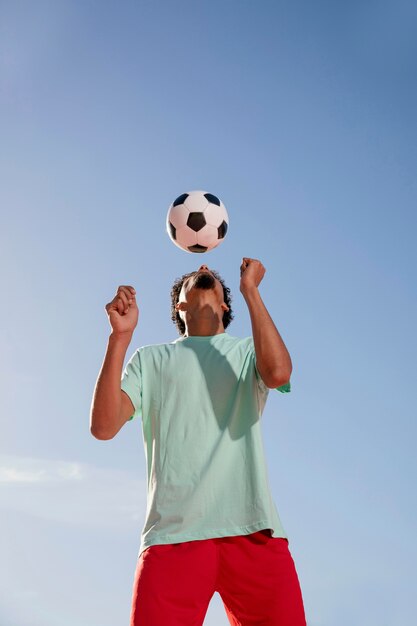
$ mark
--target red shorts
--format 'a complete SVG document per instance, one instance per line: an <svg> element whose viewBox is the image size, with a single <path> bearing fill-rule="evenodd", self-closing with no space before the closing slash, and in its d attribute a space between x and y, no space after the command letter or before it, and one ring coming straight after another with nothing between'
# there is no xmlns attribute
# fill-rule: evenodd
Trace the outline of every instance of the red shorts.
<svg viewBox="0 0 417 626"><path fill-rule="evenodd" d="M219 538L164 545L154 545L142 552L138 561L134 583L130 626L202 626L212 595L217 591L222 599L231 626L306 626L301 589L293 560L288 547L288 540L281 538L272 538L269 531L260 531L249 535Z"/></svg>

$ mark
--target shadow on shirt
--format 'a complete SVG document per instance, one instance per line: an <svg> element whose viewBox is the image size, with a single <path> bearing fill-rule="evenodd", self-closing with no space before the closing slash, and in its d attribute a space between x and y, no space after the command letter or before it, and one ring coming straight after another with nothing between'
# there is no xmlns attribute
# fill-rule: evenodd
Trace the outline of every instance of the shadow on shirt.
<svg viewBox="0 0 417 626"><path fill-rule="evenodd" d="M257 377L254 352L249 350L243 351L241 343L242 359L238 372L233 368L226 355L222 354L213 344L207 344L205 351L200 348L196 350L194 345L186 342L184 346L193 351L197 358L205 385L201 390L201 410L206 411L210 408L216 419L220 430L228 429L231 439L235 440L248 435L251 428L260 418L267 395L266 386L262 392L262 384ZM236 344L231 346L231 350L239 349Z"/></svg>

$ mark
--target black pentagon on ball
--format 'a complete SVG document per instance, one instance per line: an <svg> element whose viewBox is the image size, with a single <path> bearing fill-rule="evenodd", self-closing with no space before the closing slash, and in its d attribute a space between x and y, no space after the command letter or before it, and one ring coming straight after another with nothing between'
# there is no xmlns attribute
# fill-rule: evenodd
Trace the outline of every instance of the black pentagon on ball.
<svg viewBox="0 0 417 626"><path fill-rule="evenodd" d="M176 200L174 201L172 206L175 207L181 204L183 204L189 195L188 193L185 193L176 198Z"/></svg>
<svg viewBox="0 0 417 626"><path fill-rule="evenodd" d="M204 196L209 202L218 206L220 206L220 200L214 195L209 193L205 193Z"/></svg>
<svg viewBox="0 0 417 626"><path fill-rule="evenodd" d="M198 253L202 253L206 252L208 248L207 247L196 244L197 245L189 246L188 249L191 252Z"/></svg>
<svg viewBox="0 0 417 626"><path fill-rule="evenodd" d="M221 225L218 228L218 238L220 239L224 238L227 232L228 226L228 225L226 221L223 221Z"/></svg>
<svg viewBox="0 0 417 626"><path fill-rule="evenodd" d="M168 222L169 231L172 239L175 240L176 240L176 229L172 224L171 222Z"/></svg>
<svg viewBox="0 0 417 626"><path fill-rule="evenodd" d="M190 212L190 213L187 220L187 224L193 231L197 232L203 228L206 224L206 220L204 214L201 212Z"/></svg>

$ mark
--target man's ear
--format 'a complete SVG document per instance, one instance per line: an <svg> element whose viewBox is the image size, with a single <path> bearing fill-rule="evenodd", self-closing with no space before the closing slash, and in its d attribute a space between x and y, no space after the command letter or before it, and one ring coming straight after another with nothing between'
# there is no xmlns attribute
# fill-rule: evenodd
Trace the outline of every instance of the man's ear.
<svg viewBox="0 0 417 626"><path fill-rule="evenodd" d="M230 311L229 310L229 307L223 302L221 305L222 310L226 312Z"/></svg>
<svg viewBox="0 0 417 626"><path fill-rule="evenodd" d="M178 311L185 311L187 307L186 302L182 301L180 302L178 302L175 306L175 310Z"/></svg>

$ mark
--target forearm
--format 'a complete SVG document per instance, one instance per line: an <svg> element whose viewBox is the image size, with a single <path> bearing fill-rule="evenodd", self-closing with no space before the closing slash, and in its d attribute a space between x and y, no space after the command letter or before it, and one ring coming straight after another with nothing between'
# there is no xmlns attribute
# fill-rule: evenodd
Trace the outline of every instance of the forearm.
<svg viewBox="0 0 417 626"><path fill-rule="evenodd" d="M261 297L257 286L242 292L247 304L250 316L258 370L265 384L270 388L275 388L285 384L289 381L292 369L291 357Z"/></svg>
<svg viewBox="0 0 417 626"><path fill-rule="evenodd" d="M104 360L98 377L93 396L90 417L90 431L96 438L103 439L111 438L121 428L121 377L123 365L126 354L132 335L129 333L121 335L113 334L110 335Z"/></svg>

